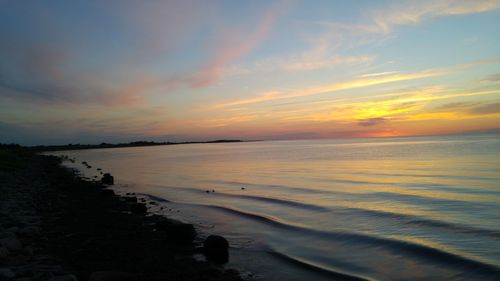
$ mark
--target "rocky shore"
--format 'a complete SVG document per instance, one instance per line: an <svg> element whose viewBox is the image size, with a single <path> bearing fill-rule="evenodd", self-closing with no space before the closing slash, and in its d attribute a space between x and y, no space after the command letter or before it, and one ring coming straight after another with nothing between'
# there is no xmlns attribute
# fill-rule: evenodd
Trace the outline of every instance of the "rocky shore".
<svg viewBox="0 0 500 281"><path fill-rule="evenodd" d="M137 280L242 280L236 270L226 269L217 261L193 259L193 255L200 251L195 242L196 232L192 225L182 223L160 216L147 214L146 207L133 196L123 197L115 195L113 191L102 184L83 180L74 172L60 166L60 159L54 157L39 155L20 149L0 148L0 281L18 280L59 281L87 280L94 281Z"/></svg>

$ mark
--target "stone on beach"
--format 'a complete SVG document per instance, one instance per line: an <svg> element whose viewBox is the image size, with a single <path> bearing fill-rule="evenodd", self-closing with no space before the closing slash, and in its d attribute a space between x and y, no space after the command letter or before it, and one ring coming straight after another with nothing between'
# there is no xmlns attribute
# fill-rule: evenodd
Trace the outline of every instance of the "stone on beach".
<svg viewBox="0 0 500 281"><path fill-rule="evenodd" d="M207 260L211 261L218 264L224 264L228 262L229 258L229 244L227 240L223 237L218 235L211 235L206 238L203 244L204 248L203 247L203 252Z"/></svg>
<svg viewBox="0 0 500 281"><path fill-rule="evenodd" d="M8 257L10 253L10 251L4 247L0 247L0 260L4 259Z"/></svg>
<svg viewBox="0 0 500 281"><path fill-rule="evenodd" d="M135 204L131 204L130 209L133 214L141 214L141 215L146 213L147 211L147 206L146 208L145 204L139 203L133 203Z"/></svg>
<svg viewBox="0 0 500 281"><path fill-rule="evenodd" d="M133 203L137 203L138 201L136 197L124 197L124 201L127 202Z"/></svg>
<svg viewBox="0 0 500 281"><path fill-rule="evenodd" d="M16 275L15 274L11 269L7 268L0 268L0 280L9 280L13 279Z"/></svg>
<svg viewBox="0 0 500 281"><path fill-rule="evenodd" d="M125 272L105 271L100 271L96 272L93 272L90 276L88 280L91 281L132 281L137 280L134 275Z"/></svg>
<svg viewBox="0 0 500 281"><path fill-rule="evenodd" d="M55 276L48 280L49 281L77 281L77 279L74 275L68 274L66 275Z"/></svg>
<svg viewBox="0 0 500 281"><path fill-rule="evenodd" d="M182 243L191 243L196 236L196 232L193 225L189 224L167 221L160 221L156 223L156 228L161 231L165 231L168 238L174 241Z"/></svg>
<svg viewBox="0 0 500 281"><path fill-rule="evenodd" d="M115 194L113 190L109 189L103 189L101 192L102 195L111 197L114 196L115 196Z"/></svg>
<svg viewBox="0 0 500 281"><path fill-rule="evenodd" d="M115 184L114 183L114 178L111 174L107 173L105 173L101 179L101 183L111 185Z"/></svg>
<svg viewBox="0 0 500 281"><path fill-rule="evenodd" d="M4 247L10 251L19 251L23 249L22 244L18 239L14 237L9 237L11 238L7 238L0 240L0 244Z"/></svg>

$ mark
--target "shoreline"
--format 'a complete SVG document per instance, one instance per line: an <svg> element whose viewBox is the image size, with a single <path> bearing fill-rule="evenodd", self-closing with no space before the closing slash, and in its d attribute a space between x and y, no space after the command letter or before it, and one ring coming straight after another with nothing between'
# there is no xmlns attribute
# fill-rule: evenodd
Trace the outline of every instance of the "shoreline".
<svg viewBox="0 0 500 281"><path fill-rule="evenodd" d="M139 202L135 196L119 196L102 184L83 180L74 171L60 166L61 160L57 157L41 155L22 149L7 150L3 148L0 155L0 177L2 197L0 201L3 207L0 214L0 264L0 280L13 280L17 279L62 281L83 280L137 280L242 280L237 271L212 262L196 260L192 257L199 251L199 244L195 240L196 233L193 225L179 222L163 216L147 214L145 203ZM29 211L30 215L23 215L24 211Z"/></svg>
<svg viewBox="0 0 500 281"><path fill-rule="evenodd" d="M173 145L198 144L240 143L255 142L259 142L263 140L213 140L211 141L197 141L175 142L153 142L143 141L126 143L112 144L108 143L96 144L79 144L57 145L45 145L31 146L21 147L29 150L38 152L65 151L95 149L125 148L134 147L166 146Z"/></svg>

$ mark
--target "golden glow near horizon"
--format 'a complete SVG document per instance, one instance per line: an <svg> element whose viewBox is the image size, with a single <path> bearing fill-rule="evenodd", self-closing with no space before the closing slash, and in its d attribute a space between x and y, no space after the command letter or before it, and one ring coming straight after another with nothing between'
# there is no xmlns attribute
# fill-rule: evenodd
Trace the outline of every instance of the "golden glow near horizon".
<svg viewBox="0 0 500 281"><path fill-rule="evenodd" d="M214 3L184 1L126 2L119 4L107 3L98 9L91 0L70 4L58 0L46 6L34 1L25 6L13 0L0 2L2 44L0 53L5 60L0 61L0 142L46 143L120 141L139 139L166 140L191 140L223 138L260 139L279 139L421 135L496 130L500 128L500 39L497 28L500 24L500 0L436 0L432 1L349 3L342 1L309 2L305 1L241 2L225 1ZM27 10L31 16L23 17Z"/></svg>

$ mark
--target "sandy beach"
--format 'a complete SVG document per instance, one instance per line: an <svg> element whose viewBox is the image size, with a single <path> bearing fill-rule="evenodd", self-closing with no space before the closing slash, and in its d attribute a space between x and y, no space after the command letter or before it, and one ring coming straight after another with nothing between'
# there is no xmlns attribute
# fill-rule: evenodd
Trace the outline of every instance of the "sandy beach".
<svg viewBox="0 0 500 281"><path fill-rule="evenodd" d="M61 167L59 158L39 155L20 149L2 149L0 156L0 263L0 280L44 280L59 281L84 280L242 280L236 270L227 269L222 265L193 258L194 253L199 251L200 242L196 238L196 233L192 225L182 223L160 216L147 214L145 204L132 195L125 197L118 196L103 184L81 180L74 171Z"/></svg>

